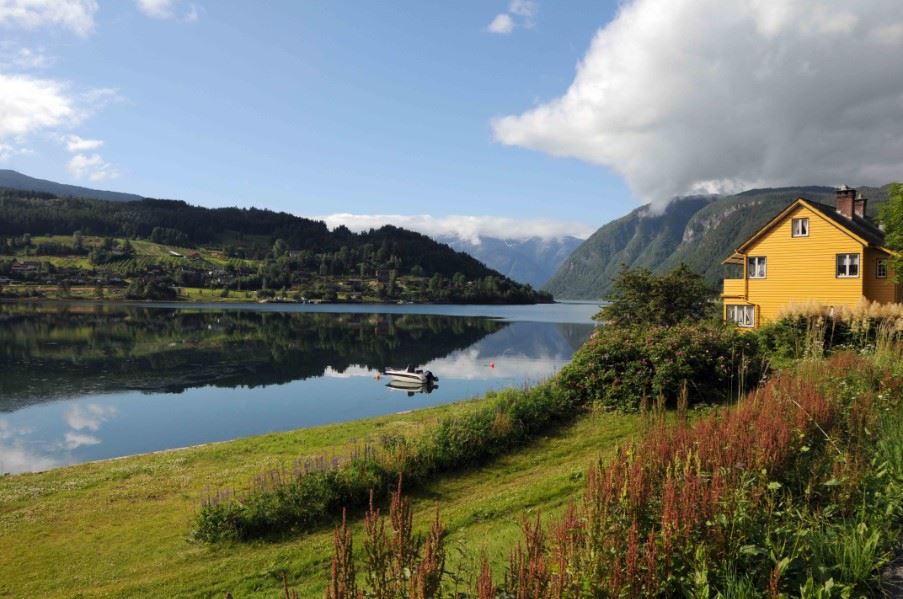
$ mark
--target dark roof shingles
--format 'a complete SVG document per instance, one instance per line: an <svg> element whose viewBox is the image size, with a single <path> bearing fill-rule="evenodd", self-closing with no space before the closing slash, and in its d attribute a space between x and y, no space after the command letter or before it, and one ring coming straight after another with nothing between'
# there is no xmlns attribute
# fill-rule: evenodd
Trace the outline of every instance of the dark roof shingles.
<svg viewBox="0 0 903 599"><path fill-rule="evenodd" d="M855 215L852 220L847 218L836 211L835 207L818 202L807 200L805 201L825 216L839 225L847 229L866 240L870 246L883 246L884 242L884 234L873 222Z"/></svg>

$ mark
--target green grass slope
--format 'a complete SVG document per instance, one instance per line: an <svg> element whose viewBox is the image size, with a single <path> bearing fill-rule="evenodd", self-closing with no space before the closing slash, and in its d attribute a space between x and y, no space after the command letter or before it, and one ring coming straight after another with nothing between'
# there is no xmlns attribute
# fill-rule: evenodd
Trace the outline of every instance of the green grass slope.
<svg viewBox="0 0 903 599"><path fill-rule="evenodd" d="M193 517L205 492L226 487L243 488L256 473L277 464L291 465L299 456L344 455L363 440L381 435L416 434L445 415L463 412L478 404L466 403L347 423L243 439L225 443L70 467L43 473L0 477L0 597L221 597L230 591L236 599L279 596L283 571L302 597L323 596L332 548L332 530L328 526L313 533L279 540L237 544L206 545L189 540ZM622 442L642 428L641 416L605 413L585 416L569 427L555 431L515 453L476 469L439 477L413 494L415 528L423 531L440 503L447 528L450 566L466 565L485 549L499 572L503 569L509 546L520 537L520 519L525 512L554 516L580 491L587 466L598 456L609 457ZM361 518L354 517L355 536L361 536Z"/></svg>

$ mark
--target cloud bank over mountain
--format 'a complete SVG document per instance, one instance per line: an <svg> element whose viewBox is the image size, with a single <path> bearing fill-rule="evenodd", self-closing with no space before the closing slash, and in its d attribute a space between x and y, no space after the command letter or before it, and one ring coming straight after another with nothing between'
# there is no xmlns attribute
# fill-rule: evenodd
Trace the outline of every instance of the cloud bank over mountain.
<svg viewBox="0 0 903 599"><path fill-rule="evenodd" d="M493 119L492 128L497 142L579 159L610 168L624 176L635 195L660 207L678 194L728 192L753 187L778 186L808 182L872 184L898 179L903 170L903 6L898 0L786 0L779 2L757 0L635 0L624 3L615 19L598 31L565 94L520 114Z"/></svg>
<svg viewBox="0 0 903 599"><path fill-rule="evenodd" d="M454 237L476 245L480 244L482 238L488 237L505 240L524 240L533 238L556 239L569 236L585 239L595 230L594 226L582 223L544 219L519 219L490 216L472 216L454 215L439 217L427 215L350 214L339 213L326 216L316 216L311 218L324 221L331 230L342 225L356 232L377 228L388 224L416 231L435 238Z"/></svg>

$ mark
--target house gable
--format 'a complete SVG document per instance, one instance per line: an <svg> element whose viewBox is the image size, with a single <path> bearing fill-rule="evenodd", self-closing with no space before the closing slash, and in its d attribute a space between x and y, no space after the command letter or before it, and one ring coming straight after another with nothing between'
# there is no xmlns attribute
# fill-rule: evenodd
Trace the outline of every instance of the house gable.
<svg viewBox="0 0 903 599"><path fill-rule="evenodd" d="M870 240L860 233L853 230L839 219L831 218L825 210L826 206L817 205L803 198L797 198L749 238L737 249L737 253L747 253L748 249L758 240L772 233L774 229L786 223L802 207L806 208L809 214L816 217L835 228L864 246L870 245Z"/></svg>

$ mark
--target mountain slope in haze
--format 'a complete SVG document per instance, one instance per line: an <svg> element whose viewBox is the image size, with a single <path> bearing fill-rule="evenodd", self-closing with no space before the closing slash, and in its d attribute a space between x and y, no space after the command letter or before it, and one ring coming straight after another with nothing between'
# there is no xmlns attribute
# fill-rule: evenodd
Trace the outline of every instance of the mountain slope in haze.
<svg viewBox="0 0 903 599"><path fill-rule="evenodd" d="M575 250L542 289L550 292L558 299L597 299L603 297L612 279L624 263L635 268L642 266L652 269L668 258L681 241L685 227L695 213L713 200L706 197L691 197L670 203L662 214L652 214L646 206L637 209L625 216L603 226Z"/></svg>
<svg viewBox="0 0 903 599"><path fill-rule="evenodd" d="M94 189L78 186L63 184L47 180L30 177L16 171L7 169L0 169L0 187L24 191L32 191L51 194L58 197L75 197L120 202L127 202L140 200L144 197L135 194Z"/></svg>
<svg viewBox="0 0 903 599"><path fill-rule="evenodd" d="M476 258L491 268L518 282L528 284L538 289L544 285L574 250L582 243L581 239L569 236L558 238L547 238L533 237L525 240L503 239L492 237L480 237L478 244L470 240L448 236L439 236L437 240L450 246L456 250L465 252Z"/></svg>
<svg viewBox="0 0 903 599"><path fill-rule="evenodd" d="M601 299L609 293L613 279L623 265L631 268L644 267L656 272L667 272L683 262L714 286L719 284L726 271L720 262L746 239L798 196L834 206L835 191L833 187L802 186L796 187L751 190L734 195L678 198L671 202L662 214L651 214L648 206L641 207L624 216L601 227L572 254L543 288L559 299ZM869 199L868 215L877 215L878 206L886 200L888 185L880 188L859 187L859 191Z"/></svg>

